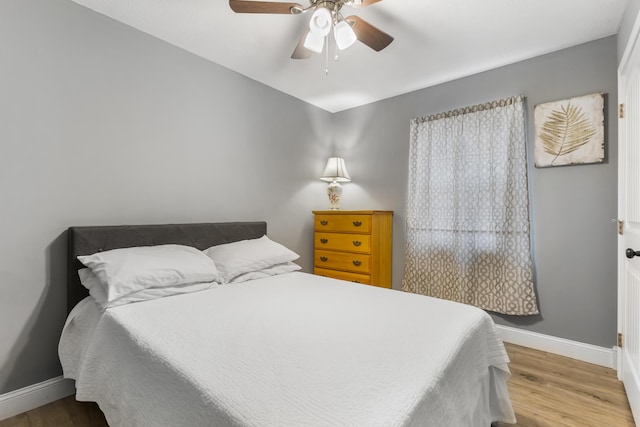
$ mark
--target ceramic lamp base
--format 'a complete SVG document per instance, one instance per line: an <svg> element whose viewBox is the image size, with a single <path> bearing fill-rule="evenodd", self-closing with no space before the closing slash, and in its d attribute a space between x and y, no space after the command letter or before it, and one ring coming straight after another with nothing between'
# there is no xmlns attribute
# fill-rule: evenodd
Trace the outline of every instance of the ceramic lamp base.
<svg viewBox="0 0 640 427"><path fill-rule="evenodd" d="M329 210L340 210L340 202L342 194L342 188L341 184L336 181L334 181L329 184L327 191L328 196L329 200Z"/></svg>

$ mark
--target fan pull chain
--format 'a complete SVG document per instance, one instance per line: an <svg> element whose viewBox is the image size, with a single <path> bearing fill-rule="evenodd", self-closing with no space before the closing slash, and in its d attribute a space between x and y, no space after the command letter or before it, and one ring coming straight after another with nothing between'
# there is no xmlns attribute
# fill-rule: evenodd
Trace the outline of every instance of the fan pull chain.
<svg viewBox="0 0 640 427"><path fill-rule="evenodd" d="M325 35L326 54L325 71L325 75L328 76L329 70L329 39L328 34L326 37Z"/></svg>

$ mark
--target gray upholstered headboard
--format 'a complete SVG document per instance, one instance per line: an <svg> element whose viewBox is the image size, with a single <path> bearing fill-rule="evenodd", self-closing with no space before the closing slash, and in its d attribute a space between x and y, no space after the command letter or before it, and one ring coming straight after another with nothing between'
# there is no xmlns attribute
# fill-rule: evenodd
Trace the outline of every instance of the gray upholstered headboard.
<svg viewBox="0 0 640 427"><path fill-rule="evenodd" d="M87 255L102 251L127 247L169 244L179 244L191 246L202 250L215 245L248 239L259 238L266 234L266 222L229 222L222 223L177 224L157 225L119 226L97 226L69 227L68 232L68 257L67 312L71 310L78 302L88 295L88 290L82 286L76 271L84 266L75 258L79 255Z"/></svg>

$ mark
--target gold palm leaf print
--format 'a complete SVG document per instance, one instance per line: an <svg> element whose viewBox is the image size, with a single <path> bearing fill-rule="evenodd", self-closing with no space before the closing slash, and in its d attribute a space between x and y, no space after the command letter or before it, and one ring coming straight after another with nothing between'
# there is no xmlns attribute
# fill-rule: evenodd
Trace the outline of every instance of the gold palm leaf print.
<svg viewBox="0 0 640 427"><path fill-rule="evenodd" d="M571 153L588 143L597 132L597 130L587 118L582 108L572 105L569 103L565 106L561 106L560 110L553 110L549 115L547 119L542 126L539 137L543 142L543 148L549 154L555 156L551 164L561 156Z"/></svg>

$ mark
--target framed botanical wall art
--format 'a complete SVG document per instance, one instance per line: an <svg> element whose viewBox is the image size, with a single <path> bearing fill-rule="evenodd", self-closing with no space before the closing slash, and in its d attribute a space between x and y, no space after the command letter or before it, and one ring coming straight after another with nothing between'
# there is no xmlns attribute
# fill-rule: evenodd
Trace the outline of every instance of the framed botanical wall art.
<svg viewBox="0 0 640 427"><path fill-rule="evenodd" d="M535 132L535 145L534 158L536 167L545 167L600 163L605 160L604 141L604 94L597 93L579 97L537 105L534 112Z"/></svg>

